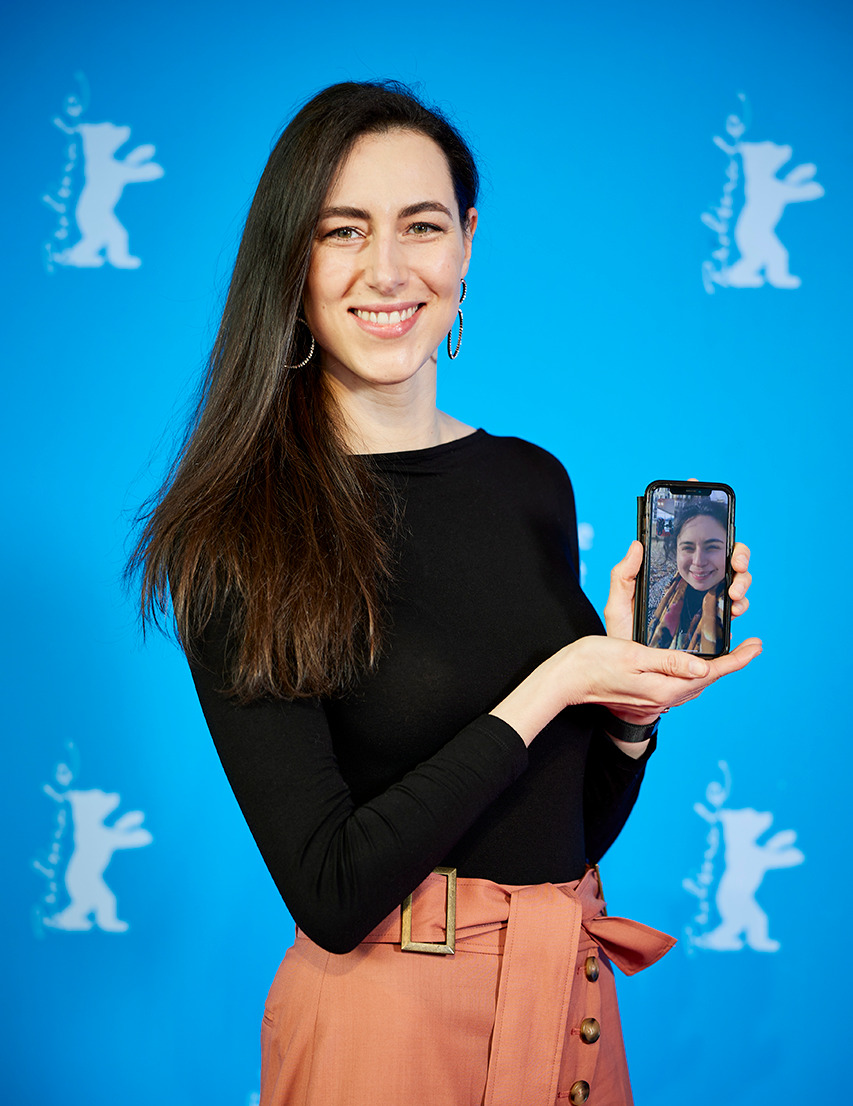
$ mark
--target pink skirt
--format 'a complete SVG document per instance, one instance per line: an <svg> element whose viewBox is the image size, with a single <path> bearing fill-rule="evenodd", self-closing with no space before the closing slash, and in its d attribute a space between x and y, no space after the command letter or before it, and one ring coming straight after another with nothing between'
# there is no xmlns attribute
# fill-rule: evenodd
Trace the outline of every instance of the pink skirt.
<svg viewBox="0 0 853 1106"><path fill-rule="evenodd" d="M624 1106L632 1101L611 962L630 975L654 962L674 945L674 938L627 919L606 916L594 871L580 881L559 885L504 886L483 880L458 879L456 953L446 956L402 950L400 909L391 914L353 951L342 956L326 952L300 932L282 962L269 993L262 1026L261 1106L528 1106L588 1103L592 1106ZM444 942L446 879L433 873L413 892L412 939L419 942Z"/></svg>

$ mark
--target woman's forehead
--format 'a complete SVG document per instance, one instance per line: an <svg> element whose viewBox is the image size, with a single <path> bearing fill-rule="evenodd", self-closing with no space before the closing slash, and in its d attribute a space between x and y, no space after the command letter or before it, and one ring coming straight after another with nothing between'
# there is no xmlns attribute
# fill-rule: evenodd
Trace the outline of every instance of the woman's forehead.
<svg viewBox="0 0 853 1106"><path fill-rule="evenodd" d="M453 184L445 155L435 141L420 132L396 128L388 131L364 134L357 139L342 164L326 198L325 207L343 205L363 207L369 203L396 202L401 206L432 198L447 204L448 199L456 200Z"/></svg>
<svg viewBox="0 0 853 1106"><path fill-rule="evenodd" d="M684 541L686 536L692 537L706 537L711 536L716 539L721 536L725 537L725 528L719 520L709 515L698 515L686 521L679 532L679 542Z"/></svg>

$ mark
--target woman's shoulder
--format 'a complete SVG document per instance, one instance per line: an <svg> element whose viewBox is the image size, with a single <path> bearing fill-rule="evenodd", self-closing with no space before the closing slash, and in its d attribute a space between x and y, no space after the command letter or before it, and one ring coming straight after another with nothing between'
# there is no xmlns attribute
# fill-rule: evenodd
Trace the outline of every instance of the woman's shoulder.
<svg viewBox="0 0 853 1106"><path fill-rule="evenodd" d="M382 455L371 455L371 462L381 472L405 476L409 495L418 487L423 493L425 483L432 494L440 494L452 483L468 489L482 491L490 486L496 488L506 497L516 492L523 497L550 495L563 499L572 496L571 484L564 465L552 454L540 446L519 437L492 434L481 427L471 433L429 448ZM429 479L437 476L443 477L439 482Z"/></svg>
<svg viewBox="0 0 853 1106"><path fill-rule="evenodd" d="M501 436L493 435L483 432L495 460L501 459L507 466L512 466L528 476L535 476L562 484L571 483L568 473L562 462L553 454L537 444L516 436Z"/></svg>

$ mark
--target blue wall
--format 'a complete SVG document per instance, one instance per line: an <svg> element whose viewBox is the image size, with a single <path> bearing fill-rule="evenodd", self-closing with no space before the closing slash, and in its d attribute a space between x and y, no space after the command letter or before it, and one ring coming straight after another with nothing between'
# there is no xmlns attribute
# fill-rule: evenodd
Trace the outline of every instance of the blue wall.
<svg viewBox="0 0 853 1106"><path fill-rule="evenodd" d="M481 5L370 11L332 0L314 10L279 3L178 5L157 1L128 10L103 3L32 5L11 15L5 95L7 493L5 559L10 724L5 744L7 795L3 805L6 978L3 1084L9 1100L35 1106L250 1105L258 1086L258 1033L263 996L293 930L223 779L179 652L161 638L140 644L132 608L118 586L131 514L160 478L209 343L248 201L274 136L299 100L335 80L396 75L451 109L482 155L486 178L459 360L442 368L441 405L467 422L538 441L567 463L577 490L589 594L602 607L610 569L634 534L636 496L652 478L696 477L729 482L738 494L738 532L754 549L753 607L735 635L762 635L766 653L750 670L668 717L637 811L603 867L610 906L682 937L674 953L620 990L637 1103L676 1106L724 1094L731 1106L783 1100L805 1086L812 1101L842 1101L841 1042L850 978L826 940L852 907L839 828L850 769L844 588L853 529L843 503L851 394L848 329L851 238L850 11L837 4L754 0L720 9L663 3ZM84 188L86 127L109 122L132 131L115 158L146 179L128 183L115 208L139 267L81 267L75 207ZM773 238L770 192L784 187L788 203L776 230L801 287L743 287L703 281L703 265L725 270L739 258L733 228L756 257ZM779 175L747 165L760 142L793 148ZM99 882L97 848L116 852ZM110 890L125 932L110 931ZM82 899L100 894L99 924Z"/></svg>

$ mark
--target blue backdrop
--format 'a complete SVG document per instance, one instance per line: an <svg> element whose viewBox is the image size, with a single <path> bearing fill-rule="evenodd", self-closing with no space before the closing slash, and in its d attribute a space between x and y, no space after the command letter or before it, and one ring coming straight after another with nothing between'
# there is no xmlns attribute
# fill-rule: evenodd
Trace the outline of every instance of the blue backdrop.
<svg viewBox="0 0 853 1106"><path fill-rule="evenodd" d="M839 1061L851 977L829 941L852 908L840 822L850 775L846 695L850 662L842 590L853 530L844 503L851 393L848 313L851 249L851 10L835 3L746 0L735 8L652 3L482 5L372 11L331 0L315 8L273 2L70 6L38 1L7 16L3 106L7 147L5 282L7 537L3 545L9 689L2 818L6 998L1 1016L7 1101L36 1106L251 1105L258 1089L261 1001L293 931L219 768L180 653L156 636L143 646L119 583L131 513L159 481L208 346L249 199L275 134L299 101L334 80L398 76L451 110L480 153L486 175L459 361L442 367L440 404L463 421L532 439L559 455L576 482L587 590L601 609L611 568L635 533L635 498L652 478L722 479L738 492L738 533L754 548L752 608L735 635L761 634L766 654L748 670L667 719L637 810L602 868L610 906L682 938L666 960L620 988L637 1104L675 1106L724 1093L731 1106L786 1100L806 1087L811 1101L838 1102L849 1092Z"/></svg>

